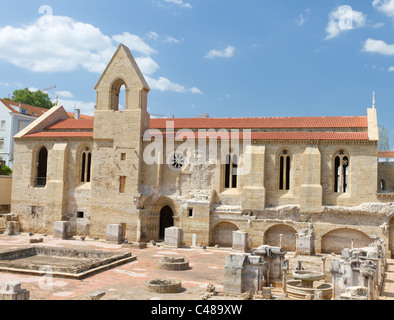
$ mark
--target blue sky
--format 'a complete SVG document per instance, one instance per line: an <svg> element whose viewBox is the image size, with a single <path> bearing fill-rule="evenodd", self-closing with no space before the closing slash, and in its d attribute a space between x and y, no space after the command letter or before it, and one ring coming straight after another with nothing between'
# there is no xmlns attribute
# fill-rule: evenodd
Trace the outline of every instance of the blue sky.
<svg viewBox="0 0 394 320"><path fill-rule="evenodd" d="M317 1L307 0L144 0L114 1L100 0L68 1L0 0L2 9L0 15L0 96L5 97L20 88L43 89L56 85L56 89L48 91L53 99L58 96L61 103L71 112L75 104L84 114L92 114L96 96L94 88L103 70L120 42L128 46L139 64L151 88L148 104L150 114L181 117L192 117L207 113L212 117L342 116L366 115L366 109L372 105L372 92L376 90L376 104L379 122L388 129L392 150L394 141L394 0Z"/></svg>

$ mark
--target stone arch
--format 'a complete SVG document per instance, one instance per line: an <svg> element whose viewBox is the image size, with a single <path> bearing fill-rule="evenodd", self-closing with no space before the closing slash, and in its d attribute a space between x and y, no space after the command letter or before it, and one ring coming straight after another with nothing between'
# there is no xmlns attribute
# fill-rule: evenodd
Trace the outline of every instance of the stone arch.
<svg viewBox="0 0 394 320"><path fill-rule="evenodd" d="M342 250L346 248L351 248L352 240L354 240L354 247L356 248L367 247L373 240L367 235L359 230L347 228L343 228L341 229L336 229L329 232L324 235L321 240L321 252L330 254L333 253L337 254L341 254Z"/></svg>
<svg viewBox="0 0 394 320"><path fill-rule="evenodd" d="M119 98L122 86L123 87L125 87L126 95L126 96L122 110L127 109L128 93L128 87L125 80L121 77L117 77L112 83L110 89L110 110L119 111L120 111L120 107L119 109L120 103Z"/></svg>
<svg viewBox="0 0 394 320"><path fill-rule="evenodd" d="M282 241L282 247L284 251L288 251L295 252L296 250L296 231L293 227L284 224L280 224L270 227L264 234L264 244L267 245L280 247L280 234L284 235L283 236Z"/></svg>
<svg viewBox="0 0 394 320"><path fill-rule="evenodd" d="M155 200L150 198L143 202L147 205L152 203L141 218L142 236L143 239L149 241L151 240L160 241L164 240L164 232L165 228L178 225L179 213L179 206L171 199L167 197L161 197Z"/></svg>
<svg viewBox="0 0 394 320"><path fill-rule="evenodd" d="M236 225L230 222L220 222L215 225L211 230L210 243L211 246L219 245L221 247L232 247L233 245L233 233L234 231L238 231L239 229Z"/></svg>

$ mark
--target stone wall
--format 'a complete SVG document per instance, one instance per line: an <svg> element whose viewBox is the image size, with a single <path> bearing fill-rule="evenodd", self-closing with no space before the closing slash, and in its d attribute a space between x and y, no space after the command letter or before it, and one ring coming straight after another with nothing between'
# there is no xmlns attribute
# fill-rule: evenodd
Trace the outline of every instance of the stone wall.
<svg viewBox="0 0 394 320"><path fill-rule="evenodd" d="M1 189L0 196L0 207L9 206L11 205L11 201L12 183L12 176L0 176L0 191ZM0 213L10 213L8 212L4 212L0 211Z"/></svg>
<svg viewBox="0 0 394 320"><path fill-rule="evenodd" d="M378 190L385 192L394 192L394 162L379 162L378 167ZM381 190L381 186L380 183L383 179L384 180L384 184L385 190Z"/></svg>

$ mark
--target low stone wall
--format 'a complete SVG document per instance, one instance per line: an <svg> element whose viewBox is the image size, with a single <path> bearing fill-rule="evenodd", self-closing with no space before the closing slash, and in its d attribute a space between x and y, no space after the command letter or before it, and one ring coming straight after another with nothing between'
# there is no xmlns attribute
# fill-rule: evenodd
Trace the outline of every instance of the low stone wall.
<svg viewBox="0 0 394 320"><path fill-rule="evenodd" d="M49 268L53 274L61 276L74 276L79 275L114 264L121 261L128 261L133 258L131 253L93 250L80 250L68 248L45 247L38 246L34 247L29 247L13 250L8 250L0 254L0 270L30 273L41 272L44 265L47 270ZM40 259L33 258L38 255Z"/></svg>
<svg viewBox="0 0 394 320"><path fill-rule="evenodd" d="M180 280L164 279L153 279L155 280L151 280L147 281L146 286L147 290L154 293L164 294L173 293L178 293L181 291L182 287L182 283Z"/></svg>
<svg viewBox="0 0 394 320"><path fill-rule="evenodd" d="M182 257L177 258L171 257L162 257L157 263L157 268L161 270L174 271L188 270L190 268L189 266L189 262L187 261Z"/></svg>

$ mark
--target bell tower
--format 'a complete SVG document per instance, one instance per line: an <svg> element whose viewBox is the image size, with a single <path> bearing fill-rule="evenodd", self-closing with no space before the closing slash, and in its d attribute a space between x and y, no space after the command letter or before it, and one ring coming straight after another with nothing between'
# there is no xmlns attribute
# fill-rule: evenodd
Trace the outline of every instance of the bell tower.
<svg viewBox="0 0 394 320"><path fill-rule="evenodd" d="M143 149L142 137L145 131L149 129L149 121L150 117L147 111L147 97L150 89L134 59L129 49L121 43L95 87L97 94L97 102L94 117L94 149L92 153L91 208L91 236L103 237L107 226L111 224L120 224L126 227L125 233L129 236L136 230L138 211L133 201L139 194ZM126 101L119 101L120 90L124 86L126 93Z"/></svg>

